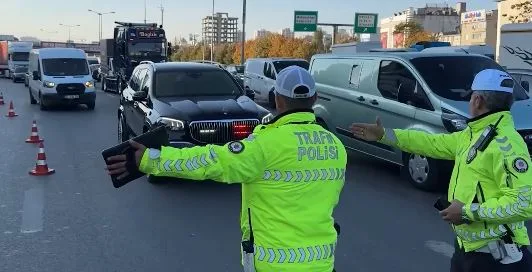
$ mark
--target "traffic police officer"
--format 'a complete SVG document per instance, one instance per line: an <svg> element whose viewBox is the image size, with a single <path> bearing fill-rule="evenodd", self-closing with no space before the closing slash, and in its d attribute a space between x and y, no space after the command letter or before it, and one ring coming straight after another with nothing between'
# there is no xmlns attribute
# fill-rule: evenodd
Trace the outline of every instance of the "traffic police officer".
<svg viewBox="0 0 532 272"><path fill-rule="evenodd" d="M529 220L532 215L531 195L532 175L530 169L530 156L526 145L519 133L515 130L510 108L513 102L513 93L514 81L506 72L492 69L486 69L477 74L472 84L472 91L469 106L472 118L467 123L467 128L463 131L450 134L430 134L416 130L384 129L377 117L377 124L353 124L351 128L355 136L365 140L376 141L395 146L409 153L420 154L438 159L456 160L448 191L449 206L440 212L443 220L450 222L457 236L455 253L451 262L451 272L490 271L531 271L531 256L526 246L530 244L524 221Z"/></svg>
<svg viewBox="0 0 532 272"><path fill-rule="evenodd" d="M296 66L292 66L282 70L278 75L275 87L275 99L279 115L267 124L257 126L246 140L231 142L223 146L210 145L179 149L165 146L160 150L148 149L137 143L131 142L132 146L137 149L136 158L140 171L151 175L182 178L196 180L212 180L224 183L242 183L242 203L241 218L243 261L245 271L331 272L334 268L334 258L337 236L332 215L344 184L347 159L346 150L339 139L316 123L312 108L317 96L315 82L307 70ZM114 163L108 167L109 174L127 175L126 164L127 154L110 158ZM188 161L198 162L192 167L186 167ZM163 167L169 163L176 166L169 170Z"/></svg>

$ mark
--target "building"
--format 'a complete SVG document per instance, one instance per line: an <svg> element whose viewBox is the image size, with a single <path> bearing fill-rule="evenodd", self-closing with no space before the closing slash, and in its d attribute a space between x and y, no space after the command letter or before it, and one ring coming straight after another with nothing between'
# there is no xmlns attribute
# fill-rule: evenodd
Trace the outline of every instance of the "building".
<svg viewBox="0 0 532 272"><path fill-rule="evenodd" d="M210 44L212 40L213 44L227 43L232 43L237 41L238 18L234 17L229 17L227 13L217 13L212 16L207 16L202 19L202 38L205 42Z"/></svg>
<svg viewBox="0 0 532 272"><path fill-rule="evenodd" d="M271 33L265 29L260 29L255 32L255 39L266 37L266 36Z"/></svg>
<svg viewBox="0 0 532 272"><path fill-rule="evenodd" d="M285 28L280 31L280 32L282 36L289 39L294 38L294 32L290 29L292 28Z"/></svg>
<svg viewBox="0 0 532 272"><path fill-rule="evenodd" d="M475 11L471 11L462 13L461 18L461 45L479 45L486 44L495 47L497 42L497 22L498 14L497 10L492 11L482 10Z"/></svg>
<svg viewBox="0 0 532 272"><path fill-rule="evenodd" d="M532 13L530 12L526 14L521 15L522 11L514 7L516 4L520 4L530 1L528 0L498 0L498 15L497 38L497 44L496 48L497 52L497 59L499 55L500 34L500 30L502 25L512 23L517 23L532 22Z"/></svg>
<svg viewBox="0 0 532 272"><path fill-rule="evenodd" d="M452 45L450 46L460 46L461 44L461 35L460 33L455 31L456 32L446 33L440 33L439 36L439 41L444 42L448 42Z"/></svg>
<svg viewBox="0 0 532 272"><path fill-rule="evenodd" d="M394 34L395 27L401 23L414 22L419 23L428 33L442 33L455 32L460 26L460 14L465 8L465 3L458 3L456 7L450 7L446 5L427 5L422 8L415 8L411 7L405 10L396 13L392 16L381 20L380 25L381 40L384 48L392 48L403 47L404 39L404 34L402 33Z"/></svg>

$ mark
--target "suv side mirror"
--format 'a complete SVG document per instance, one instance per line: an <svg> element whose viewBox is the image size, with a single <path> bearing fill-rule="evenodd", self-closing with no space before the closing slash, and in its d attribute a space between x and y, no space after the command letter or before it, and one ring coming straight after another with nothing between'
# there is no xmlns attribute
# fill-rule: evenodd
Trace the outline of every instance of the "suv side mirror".
<svg viewBox="0 0 532 272"><path fill-rule="evenodd" d="M255 96L255 95L254 91L248 88L245 89L246 96L250 98L252 100L254 100Z"/></svg>
<svg viewBox="0 0 532 272"><path fill-rule="evenodd" d="M143 91L138 91L140 92L135 92L132 96L133 101L141 101L145 100L147 96L147 92Z"/></svg>
<svg viewBox="0 0 532 272"><path fill-rule="evenodd" d="M523 81L522 80L521 85L527 92L530 92L530 88L529 83L528 81Z"/></svg>
<svg viewBox="0 0 532 272"><path fill-rule="evenodd" d="M34 71L33 70L32 75L33 80L40 80L40 75L38 71Z"/></svg>

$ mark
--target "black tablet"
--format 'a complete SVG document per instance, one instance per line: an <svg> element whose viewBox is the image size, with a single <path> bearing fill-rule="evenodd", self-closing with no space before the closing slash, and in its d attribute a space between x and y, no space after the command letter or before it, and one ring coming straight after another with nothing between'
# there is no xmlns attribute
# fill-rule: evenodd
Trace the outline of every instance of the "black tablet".
<svg viewBox="0 0 532 272"><path fill-rule="evenodd" d="M148 148L154 148L159 149L163 146L169 145L169 136L167 131L164 126L160 126L150 131L138 136L133 138L132 140L144 145ZM132 148L128 142L124 142L120 144L102 151L103 158L107 165L107 158L112 156L124 154L131 148ZM139 171L135 171L134 173L131 173L126 177L120 180L117 179L118 176L116 175L111 176L112 181L114 188L119 188L130 182L139 178L145 175L145 174Z"/></svg>

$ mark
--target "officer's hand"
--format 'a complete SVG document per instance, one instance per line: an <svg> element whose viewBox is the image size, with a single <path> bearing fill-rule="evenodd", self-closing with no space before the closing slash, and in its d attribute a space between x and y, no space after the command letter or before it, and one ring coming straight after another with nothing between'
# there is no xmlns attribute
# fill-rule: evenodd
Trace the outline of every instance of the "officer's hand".
<svg viewBox="0 0 532 272"><path fill-rule="evenodd" d="M382 125L379 117L376 118L376 123L374 124L357 123L353 123L350 128L354 136L361 139L368 141L377 141L381 140L384 134L384 128Z"/></svg>
<svg viewBox="0 0 532 272"><path fill-rule="evenodd" d="M453 200L448 208L439 212L442 217L442 219L446 221L455 225L460 225L464 223L462 219L462 208L465 204L457 200Z"/></svg>
<svg viewBox="0 0 532 272"><path fill-rule="evenodd" d="M117 179L119 180L128 176L129 174L127 167L127 155L123 154L124 155L120 155L112 156L107 159L107 164L108 164L106 168L109 175L118 175ZM133 141L129 141L130 145L135 150L134 154L135 166L138 168L143 155L146 149L147 148L143 145Z"/></svg>

